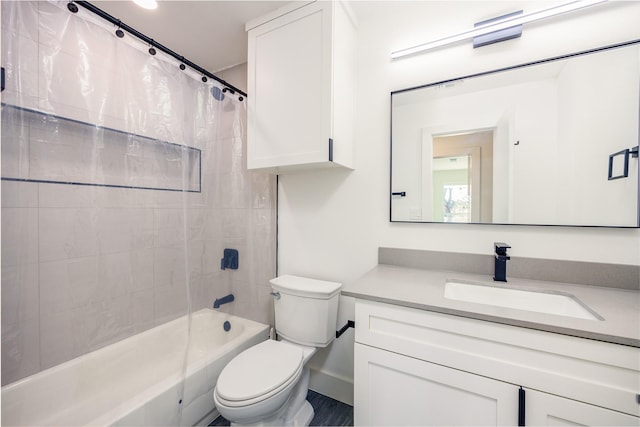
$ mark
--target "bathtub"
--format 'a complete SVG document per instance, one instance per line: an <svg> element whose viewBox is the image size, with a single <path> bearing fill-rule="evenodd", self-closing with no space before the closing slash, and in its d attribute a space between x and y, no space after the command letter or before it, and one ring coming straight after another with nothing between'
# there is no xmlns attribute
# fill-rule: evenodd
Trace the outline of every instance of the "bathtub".
<svg viewBox="0 0 640 427"><path fill-rule="evenodd" d="M186 379L183 383L188 320L185 316L5 386L1 390L2 406L1 417L2 425L173 425L193 425L209 423L217 414L213 400L212 393L221 370L236 354L268 338L270 326L208 309L203 309L192 314L191 339L186 370ZM230 321L231 329L226 333L222 324Z"/></svg>

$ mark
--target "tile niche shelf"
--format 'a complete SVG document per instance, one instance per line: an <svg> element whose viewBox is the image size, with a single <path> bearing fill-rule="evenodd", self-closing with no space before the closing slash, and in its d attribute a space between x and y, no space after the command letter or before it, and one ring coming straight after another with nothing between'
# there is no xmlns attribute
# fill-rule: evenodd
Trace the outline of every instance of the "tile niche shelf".
<svg viewBox="0 0 640 427"><path fill-rule="evenodd" d="M201 192L201 150L196 148L147 137L7 104L2 104L2 180L47 183L169 191Z"/></svg>

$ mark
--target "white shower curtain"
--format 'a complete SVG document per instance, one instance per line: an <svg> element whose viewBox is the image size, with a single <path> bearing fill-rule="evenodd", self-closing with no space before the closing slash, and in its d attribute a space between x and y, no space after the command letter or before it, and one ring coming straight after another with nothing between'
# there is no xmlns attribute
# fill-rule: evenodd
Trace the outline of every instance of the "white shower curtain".
<svg viewBox="0 0 640 427"><path fill-rule="evenodd" d="M228 91L220 101L221 85L188 69L181 70L177 61L160 52L151 56L146 45L127 33L122 39L115 35L116 27L82 8L75 14L68 10L66 1L2 1L2 64L6 72L6 88L2 93L2 384L7 384L209 305L215 297L223 296L242 282L250 291L274 272L271 266L246 271L249 260L259 256L275 264L274 176L247 173L244 167L245 104ZM225 245L241 249L241 270L234 273L220 272L220 259ZM269 300L260 296L238 300L234 303L265 311Z"/></svg>

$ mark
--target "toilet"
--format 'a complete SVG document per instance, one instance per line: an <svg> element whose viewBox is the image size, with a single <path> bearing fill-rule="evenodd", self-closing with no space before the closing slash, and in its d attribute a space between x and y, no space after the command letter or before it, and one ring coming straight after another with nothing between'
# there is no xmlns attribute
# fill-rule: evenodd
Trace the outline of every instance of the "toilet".
<svg viewBox="0 0 640 427"><path fill-rule="evenodd" d="M234 425L275 425L308 426L314 415L313 408L306 399L309 382L309 369L306 364L318 348L326 347L335 337L338 302L341 284L289 275L282 275L270 281L274 300L275 324L278 340L267 340L244 351L231 360L219 375L213 394L215 404L220 414Z"/></svg>

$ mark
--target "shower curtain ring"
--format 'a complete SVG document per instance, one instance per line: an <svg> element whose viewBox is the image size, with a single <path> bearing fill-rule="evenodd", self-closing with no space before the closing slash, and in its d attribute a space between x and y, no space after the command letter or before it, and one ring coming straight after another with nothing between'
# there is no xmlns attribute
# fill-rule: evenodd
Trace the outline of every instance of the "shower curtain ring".
<svg viewBox="0 0 640 427"><path fill-rule="evenodd" d="M125 34L124 33L121 29L121 22L122 21L118 20L117 27L118 27L114 34L116 34L118 38L123 38Z"/></svg>
<svg viewBox="0 0 640 427"><path fill-rule="evenodd" d="M148 51L152 56L157 54L155 53L157 53L154 47L153 46L154 42L152 38L151 41L150 46L148 50Z"/></svg>
<svg viewBox="0 0 640 427"><path fill-rule="evenodd" d="M77 13L79 9L78 10L78 6L72 1L69 1L67 5L68 10L73 13Z"/></svg>

